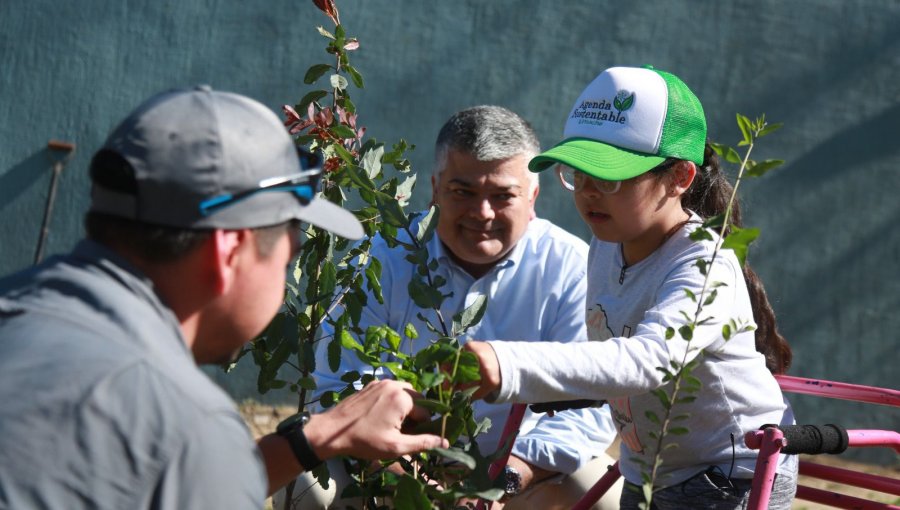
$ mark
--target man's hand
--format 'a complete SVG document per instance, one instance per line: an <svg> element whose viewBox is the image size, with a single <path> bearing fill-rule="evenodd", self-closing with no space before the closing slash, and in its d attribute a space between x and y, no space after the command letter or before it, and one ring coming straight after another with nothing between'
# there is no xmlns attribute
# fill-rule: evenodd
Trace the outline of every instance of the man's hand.
<svg viewBox="0 0 900 510"><path fill-rule="evenodd" d="M499 390L501 383L501 374L499 365L499 361L493 348L487 342L473 341L469 341L464 345L464 349L475 354L479 362L479 368L481 377L480 386L473 396L473 399L479 399L491 394Z"/></svg>
<svg viewBox="0 0 900 510"><path fill-rule="evenodd" d="M392 458L437 447L449 447L446 439L431 434L411 435L401 433L401 427L407 418L416 421L423 421L429 419L429 412L414 405L414 397L419 396L408 383L388 380L370 382L362 390L340 402L336 407L325 413L313 416L304 428L304 432L312 448L320 458L326 459L341 455L347 455L370 460Z"/></svg>

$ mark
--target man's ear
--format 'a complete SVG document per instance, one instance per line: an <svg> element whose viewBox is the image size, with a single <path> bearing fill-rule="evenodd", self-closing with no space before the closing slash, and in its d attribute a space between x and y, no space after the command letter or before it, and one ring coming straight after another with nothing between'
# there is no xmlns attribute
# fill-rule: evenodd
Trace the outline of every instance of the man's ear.
<svg viewBox="0 0 900 510"><path fill-rule="evenodd" d="M234 282L242 245L252 241L249 230L222 230L216 229L208 242L207 255L208 267L211 271L213 289L218 296L224 294L230 289Z"/></svg>
<svg viewBox="0 0 900 510"><path fill-rule="evenodd" d="M697 169L695 163L688 161L680 161L674 166L672 174L671 185L669 192L670 196L679 196L686 192L692 183L696 175Z"/></svg>

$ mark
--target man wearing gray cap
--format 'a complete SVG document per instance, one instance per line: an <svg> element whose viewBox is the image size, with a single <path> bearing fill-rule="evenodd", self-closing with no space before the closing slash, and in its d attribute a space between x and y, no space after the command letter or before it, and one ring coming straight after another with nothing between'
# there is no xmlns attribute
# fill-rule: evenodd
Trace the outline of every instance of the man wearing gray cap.
<svg viewBox="0 0 900 510"><path fill-rule="evenodd" d="M233 402L197 368L197 364L226 362L267 325L281 304L286 268L299 244L300 220L354 240L362 236L362 227L352 214L314 195L320 170L312 154L300 154L274 112L247 97L200 88L163 93L142 104L117 127L91 161L92 201L85 222L88 236L72 252L0 280L0 482L0 508L261 508L267 495L299 474L338 454L367 458L391 457L447 444L438 436L401 434L400 425L407 417L424 419L426 412L414 406L410 386L392 381L375 382L331 411L311 417L292 417L255 445Z"/></svg>

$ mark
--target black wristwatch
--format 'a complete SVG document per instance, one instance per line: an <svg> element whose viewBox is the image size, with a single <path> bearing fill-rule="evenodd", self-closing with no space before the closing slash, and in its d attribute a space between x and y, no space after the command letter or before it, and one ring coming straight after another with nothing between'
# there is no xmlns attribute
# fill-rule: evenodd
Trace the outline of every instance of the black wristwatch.
<svg viewBox="0 0 900 510"><path fill-rule="evenodd" d="M508 465L504 469L505 486L504 489L505 495L503 499L506 500L515 496L521 492L522 479L520 473L514 468Z"/></svg>
<svg viewBox="0 0 900 510"><path fill-rule="evenodd" d="M276 429L276 433L287 440L297 460L303 469L308 472L314 469L323 462L315 453L309 444L303 430L303 428L310 419L310 414L305 412L293 415L280 422Z"/></svg>

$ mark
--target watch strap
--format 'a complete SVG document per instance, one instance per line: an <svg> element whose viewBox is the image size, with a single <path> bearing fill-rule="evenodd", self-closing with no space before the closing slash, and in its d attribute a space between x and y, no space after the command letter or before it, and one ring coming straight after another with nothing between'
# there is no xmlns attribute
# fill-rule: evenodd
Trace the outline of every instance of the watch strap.
<svg viewBox="0 0 900 510"><path fill-rule="evenodd" d="M279 424L276 433L287 440L294 455L301 466L306 471L311 471L324 462L316 455L308 441L303 430L304 425L308 422L310 416L306 413L302 413L290 417Z"/></svg>

